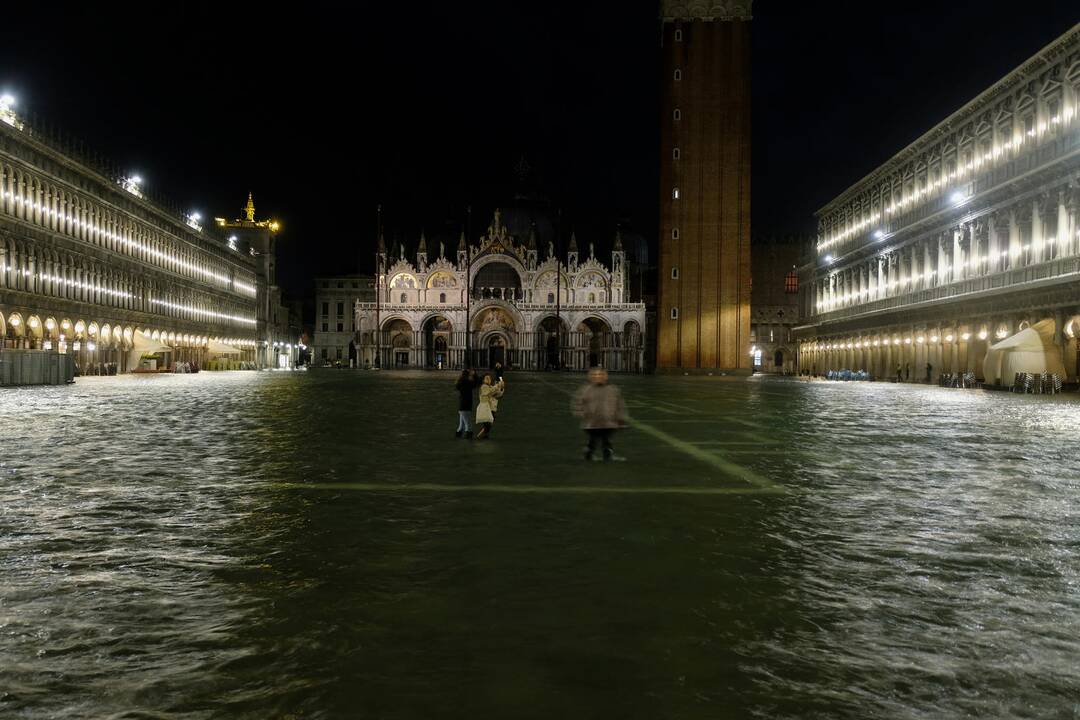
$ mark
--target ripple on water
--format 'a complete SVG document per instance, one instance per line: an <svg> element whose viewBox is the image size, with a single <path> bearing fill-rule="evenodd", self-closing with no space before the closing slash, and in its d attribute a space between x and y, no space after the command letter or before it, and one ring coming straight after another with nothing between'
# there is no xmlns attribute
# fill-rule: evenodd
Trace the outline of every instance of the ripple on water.
<svg viewBox="0 0 1080 720"><path fill-rule="evenodd" d="M694 379L620 378L637 416L668 432L701 440L790 491L776 496L632 496L375 493L284 488L298 481L563 483L584 470L545 448L551 443L577 447L558 379L514 377L495 442L476 450L447 444L446 429L414 421L436 408L454 422L453 399L442 376L389 377L315 372L303 374L238 373L83 379L74 387L0 391L0 427L6 448L0 466L0 716L17 718L406 717L628 717L907 718L1072 717L1080 686L1080 533L1076 521L1080 406L1073 398L1051 399L880 384L705 382ZM626 468L589 468L590 479L651 486L696 464L628 432ZM735 432L746 432L749 444L726 443Z"/></svg>

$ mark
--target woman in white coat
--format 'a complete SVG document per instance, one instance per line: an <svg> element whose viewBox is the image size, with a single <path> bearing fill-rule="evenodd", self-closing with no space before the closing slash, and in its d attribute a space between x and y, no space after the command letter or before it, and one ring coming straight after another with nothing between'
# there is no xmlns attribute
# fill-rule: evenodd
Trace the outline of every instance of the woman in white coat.
<svg viewBox="0 0 1080 720"><path fill-rule="evenodd" d="M476 422L480 429L475 439L485 439L489 437L498 405L498 400L503 394L503 383L493 384L491 375L485 375L479 393L479 402L476 412Z"/></svg>

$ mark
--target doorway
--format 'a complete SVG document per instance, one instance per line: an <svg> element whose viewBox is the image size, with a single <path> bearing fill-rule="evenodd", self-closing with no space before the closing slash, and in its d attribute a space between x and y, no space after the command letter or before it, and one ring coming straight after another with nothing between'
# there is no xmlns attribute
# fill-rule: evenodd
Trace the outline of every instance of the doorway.
<svg viewBox="0 0 1080 720"><path fill-rule="evenodd" d="M488 352L489 368L494 369L496 362L505 368L506 363L505 359L506 353L505 340L500 336L497 335L490 338L488 345Z"/></svg>

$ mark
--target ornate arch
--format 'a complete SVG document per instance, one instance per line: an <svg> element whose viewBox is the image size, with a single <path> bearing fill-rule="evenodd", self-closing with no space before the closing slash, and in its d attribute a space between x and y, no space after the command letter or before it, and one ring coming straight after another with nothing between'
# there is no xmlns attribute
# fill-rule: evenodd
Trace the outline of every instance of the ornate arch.
<svg viewBox="0 0 1080 720"><path fill-rule="evenodd" d="M494 253L484 255L472 262L469 272L469 276L470 286L472 286L478 272L487 265L495 263L504 263L513 268L518 275L520 284L522 288L526 287L525 279L527 271L522 263L511 255Z"/></svg>

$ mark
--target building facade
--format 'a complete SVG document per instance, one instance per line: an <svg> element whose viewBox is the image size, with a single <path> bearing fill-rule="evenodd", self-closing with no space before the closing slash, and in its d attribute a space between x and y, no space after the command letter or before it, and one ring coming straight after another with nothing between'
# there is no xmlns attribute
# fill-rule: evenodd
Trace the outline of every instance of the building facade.
<svg viewBox="0 0 1080 720"><path fill-rule="evenodd" d="M312 363L317 366L328 364L345 364L356 365L358 359L356 341L356 303L374 303L375 299L373 276L353 275L315 278L315 326L312 343Z"/></svg>
<svg viewBox="0 0 1080 720"><path fill-rule="evenodd" d="M264 292L253 256L230 247L217 233L200 227L197 216L180 216L147 199L137 178L114 176L83 161L57 139L40 133L18 116L7 97L0 105L0 337L10 357L20 353L60 353L73 355L80 372L123 372L137 368L146 355L156 356L155 363L192 362L204 365L216 356L256 364L268 339L261 334L257 305Z"/></svg>
<svg viewBox="0 0 1080 720"><path fill-rule="evenodd" d="M794 330L799 324L798 265L804 244L796 237L766 238L755 238L753 253L750 351L754 372L793 375L798 371L797 352Z"/></svg>
<svg viewBox="0 0 1080 720"><path fill-rule="evenodd" d="M983 360L989 346L1045 319L1053 322L1054 353L1060 352L1070 377L1076 374L1076 331L1080 308L1080 31L1077 25L817 212L819 233L800 272L801 311L806 323L797 330L802 368L866 370L879 377L893 377L899 368L904 378L935 379L939 373L972 373L990 383L1011 382L1009 378L984 377Z"/></svg>
<svg viewBox="0 0 1080 720"><path fill-rule="evenodd" d="M625 253L617 233L609 267L598 261L590 244L587 257L582 258L573 235L565 257L557 257L553 243L538 249L534 230L523 242L510 234L497 209L492 223L476 245L461 237L455 259L447 258L443 244L429 256L426 241L422 236L414 262L406 258L403 246L390 258L380 237L378 259L378 294L376 302L356 302L356 328L361 338L360 359L363 366L440 368L493 367L497 362L506 367L533 370L560 368L579 370L598 365L619 372L643 372L645 354L645 305L627 300Z"/></svg>
<svg viewBox="0 0 1080 720"><path fill-rule="evenodd" d="M662 369L715 369L750 371L750 144L751 122L750 75L750 0L662 0L662 54L660 240L657 368Z"/></svg>
<svg viewBox="0 0 1080 720"><path fill-rule="evenodd" d="M281 288L277 284L276 270L277 258L277 235L281 229L280 223L272 219L257 220L253 195L249 192L247 202L242 211L243 217L230 221L224 218L215 218L216 225L224 235L227 246L253 258L256 277L256 335L260 340L255 349L259 366L283 369L295 366L299 350L299 335L295 331L296 323L291 320L289 307L283 301Z"/></svg>

